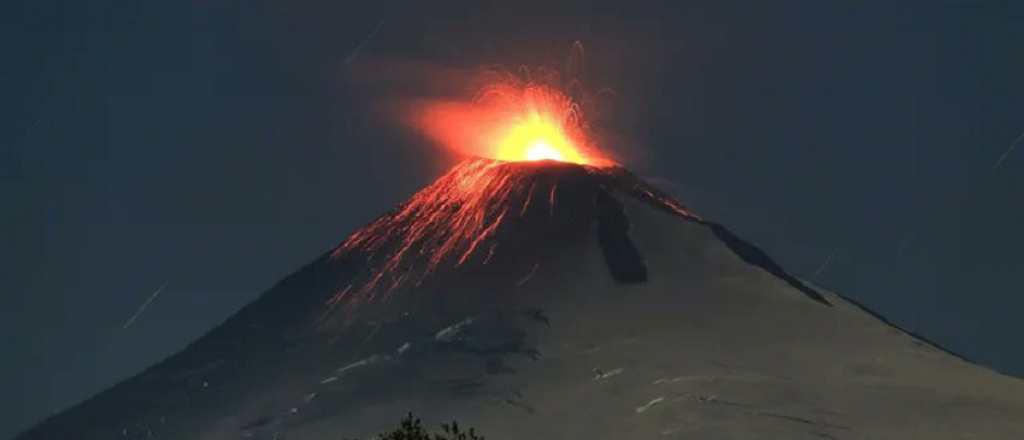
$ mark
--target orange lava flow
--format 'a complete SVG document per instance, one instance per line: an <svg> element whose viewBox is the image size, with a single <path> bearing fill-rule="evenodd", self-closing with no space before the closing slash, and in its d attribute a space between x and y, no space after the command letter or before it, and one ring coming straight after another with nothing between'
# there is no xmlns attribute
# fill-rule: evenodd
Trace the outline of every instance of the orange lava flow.
<svg viewBox="0 0 1024 440"><path fill-rule="evenodd" d="M549 190L538 190L533 168L509 164L499 160L476 158L465 160L435 182L417 193L395 210L356 232L333 252L334 258L363 254L367 259L364 271L351 280L347 287L336 293L326 304L332 308L339 305L356 306L390 298L395 290L407 283L417 286L441 265L457 267L471 261L475 264L486 264L495 254L499 240L492 240L505 222L514 222L524 217L532 204L546 205L553 217L556 201L557 182ZM666 195L619 167L588 167L583 170L595 178L613 182L627 194L680 215L699 220L698 216Z"/></svg>
<svg viewBox="0 0 1024 440"><path fill-rule="evenodd" d="M430 274L442 262L451 259L456 266L465 263L488 237L492 235L505 218L523 214L509 199L522 180L522 170L505 166L499 161L484 159L472 159L463 162L433 184L417 193L394 213L385 216L359 231L337 249L335 255L354 250L366 253L373 259L383 257L383 261L356 290L350 287L338 293L331 301L332 305L341 301L358 302L373 301L382 291L386 295L411 278L417 281Z"/></svg>
<svg viewBox="0 0 1024 440"><path fill-rule="evenodd" d="M615 163L599 153L588 137L586 127L579 107L570 98L551 87L517 81L505 81L486 87L474 101L429 101L413 107L413 125L434 141L451 150L464 155L514 162L550 160L595 166L607 166Z"/></svg>

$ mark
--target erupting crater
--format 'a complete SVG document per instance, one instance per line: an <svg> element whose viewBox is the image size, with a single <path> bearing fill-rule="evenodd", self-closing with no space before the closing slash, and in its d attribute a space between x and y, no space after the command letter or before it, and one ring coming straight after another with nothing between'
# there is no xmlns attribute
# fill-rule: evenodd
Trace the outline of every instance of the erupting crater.
<svg viewBox="0 0 1024 440"><path fill-rule="evenodd" d="M611 166L615 163L599 151L592 140L580 106L566 95L551 87L540 84L506 81L484 88L473 101L442 100L425 102L413 107L411 124L430 139L447 149L462 155L514 162L549 160L601 167Z"/></svg>
<svg viewBox="0 0 1024 440"><path fill-rule="evenodd" d="M395 210L355 233L333 252L334 258L359 254L372 261L368 266L374 268L359 276L330 299L330 306L360 304L390 298L396 289L411 282L415 287L442 267L457 268L468 263L486 264L510 242L497 237L511 229L535 229L559 230L563 236L609 219L607 208L615 203L613 193L623 191L681 215L696 218L692 213L616 164L597 148L580 105L555 87L508 77L482 88L473 100L431 100L412 105L409 122L430 140L459 155L469 157ZM560 199L581 205L570 208L560 206ZM556 207L566 212L556 214Z"/></svg>

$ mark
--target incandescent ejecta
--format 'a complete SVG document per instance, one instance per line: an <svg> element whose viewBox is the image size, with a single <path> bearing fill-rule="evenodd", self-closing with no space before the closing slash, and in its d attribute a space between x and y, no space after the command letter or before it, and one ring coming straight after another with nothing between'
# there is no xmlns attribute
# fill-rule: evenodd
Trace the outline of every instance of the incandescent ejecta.
<svg viewBox="0 0 1024 440"><path fill-rule="evenodd" d="M453 419L472 425L491 439L805 439L956 439L1017 440L1024 431L1024 383L970 362L892 324L849 299L791 275L758 248L699 216L603 155L588 138L576 105L545 87L503 85L484 92L478 102L427 102L410 113L424 134L463 153L475 155L277 285L184 350L20 435L17 440L81 439L313 440L373 437L410 411L431 423Z"/></svg>

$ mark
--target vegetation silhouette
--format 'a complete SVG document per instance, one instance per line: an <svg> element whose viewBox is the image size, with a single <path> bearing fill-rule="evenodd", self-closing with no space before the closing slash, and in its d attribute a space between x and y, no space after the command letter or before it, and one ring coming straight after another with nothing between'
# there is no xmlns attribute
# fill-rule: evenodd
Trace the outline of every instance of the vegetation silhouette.
<svg viewBox="0 0 1024 440"><path fill-rule="evenodd" d="M483 436L478 435L472 427L467 431L461 431L457 423L458 422L442 423L440 432L430 433L423 427L420 419L409 413L403 418L399 427L393 430L378 434L375 440L486 440Z"/></svg>

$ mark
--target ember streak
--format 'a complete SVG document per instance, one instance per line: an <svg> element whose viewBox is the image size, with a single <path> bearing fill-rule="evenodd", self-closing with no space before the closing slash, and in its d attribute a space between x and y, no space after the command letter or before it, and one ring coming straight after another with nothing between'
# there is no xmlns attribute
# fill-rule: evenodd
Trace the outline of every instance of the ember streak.
<svg viewBox="0 0 1024 440"><path fill-rule="evenodd" d="M334 299L334 304L350 295L353 301L374 300L377 294L375 290L383 281L383 292L390 292L412 276L414 267L401 270L406 257L412 255L423 263L419 277L429 275L441 262L456 257L456 266L465 263L482 241L491 235L507 216L516 215L515 211L510 212L509 198L523 177L521 168L501 166L504 162L487 159L470 159L460 164L433 184L416 194L396 212L381 218L356 233L335 251L335 256L353 250L375 255L394 239L399 241L389 246L393 248L382 266L356 291L347 288Z"/></svg>
<svg viewBox="0 0 1024 440"><path fill-rule="evenodd" d="M484 265L498 250L496 241L488 241L506 222L513 222L524 216L533 204L542 203L538 208L554 216L559 184L552 183L550 189L539 187L534 181L540 167L553 166L553 162L513 163L491 159L476 158L466 160L431 185L416 194L394 212L384 216L357 232L333 252L336 258L355 251L379 261L365 277L343 289L330 300L329 305L350 305L387 299L396 288L410 282L415 285L434 272L442 263L460 266L472 261ZM619 166L601 167L575 164L598 187L614 181L614 186L628 190L632 195L672 213L696 219L700 218Z"/></svg>

